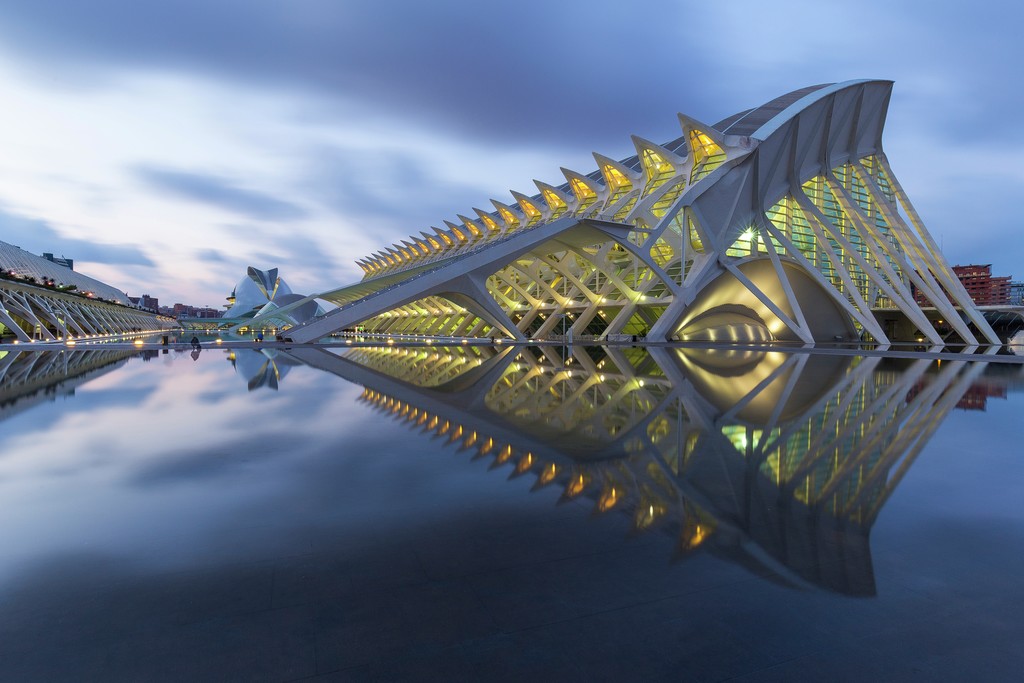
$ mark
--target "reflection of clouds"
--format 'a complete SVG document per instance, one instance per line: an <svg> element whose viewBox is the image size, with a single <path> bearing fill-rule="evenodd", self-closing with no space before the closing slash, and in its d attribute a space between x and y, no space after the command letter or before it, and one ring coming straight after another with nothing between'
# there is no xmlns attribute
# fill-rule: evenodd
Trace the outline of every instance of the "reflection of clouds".
<svg viewBox="0 0 1024 683"><path fill-rule="evenodd" d="M485 462L468 466L463 457L452 458L450 436L434 439L428 422L417 424L388 411L378 413L356 400L363 390L328 373L284 364L286 356L267 349L207 349L195 364L184 354L165 354L159 363L130 362L126 367L82 386L73 400L36 410L37 420L16 419L1 425L8 450L0 461L0 502L20 511L23 522L0 530L0 543L13 549L12 559L40 547L76 547L79 538L131 554L136 543L149 547L146 534L175 533L188 545L231 534L252 524L317 525L316 517L345 517L331 522L358 534L409 524L408 517L450 516L492 505L530 505L522 498L535 480L527 475L511 484L483 472L501 443ZM272 357L291 372L277 391L247 391L250 375L244 368L262 368ZM790 383L782 365L768 363L764 369L778 368L777 381L758 390L767 395L785 385L794 410L812 400ZM825 356L809 374L811 382L828 374L819 371L840 361ZM720 454L736 464L740 456L723 440ZM650 376L643 391L664 392ZM540 495L546 500L560 495L557 484ZM694 453L688 462L691 470L707 459ZM608 384L614 384L612 364L604 365ZM759 373L746 384L759 386L765 380ZM524 433L531 428L528 419L515 430ZM742 410L745 415L758 406L752 403ZM695 372L708 373L706 361ZM474 428L487 435L486 423ZM644 423L642 433L656 433ZM225 361L235 355L235 368ZM533 450L539 461L545 451Z"/></svg>
<svg viewBox="0 0 1024 683"><path fill-rule="evenodd" d="M506 498L512 508L522 504L521 491L449 457L423 457L437 448L355 403L360 389L325 373L296 367L278 392L248 392L219 350L207 350L195 364L185 354L164 356L166 363L130 363L120 372L106 376L101 390L83 392L62 406L38 411L42 419L34 423L13 420L3 426L10 454L0 461L0 514L13 522L0 529L0 544L8 551L0 565L0 575L27 560L84 548L162 566L211 561L206 554L241 537L252 538L250 549L259 554L262 541L288 528L324 528L349 537L378 538L383 529L403 527L411 519L453 515ZM120 387L139 398L135 404L110 404L106 395ZM167 553L168 538L174 538L175 552ZM494 484L478 488L480 476Z"/></svg>
<svg viewBox="0 0 1024 683"><path fill-rule="evenodd" d="M76 539L93 535L95 529L121 530L124 540L106 539L115 546L125 548L145 535L150 524L166 528L190 519L198 530L222 509L281 485L281 475L263 471L307 452L317 452L317 441L328 441L346 430L348 412L335 408L331 420L324 420L322 409L338 400L351 404L329 386L333 379L313 372L308 380L300 373L289 378L296 392L250 396L234 378L221 353L207 351L196 364L182 354L167 364L129 363L121 372L106 376L103 387L83 386L74 399L58 405L41 406L27 416L18 416L2 425L6 456L0 460L0 500L8 511L18 510L24 525L7 525L0 533L4 546L11 549L11 559L38 546L78 545ZM135 399L135 403L109 400L116 382ZM204 470L196 464L203 460L234 460L236 464ZM269 464L255 461L253 455L265 452ZM220 477L225 469L235 471L235 477ZM207 501L197 509L196 498Z"/></svg>

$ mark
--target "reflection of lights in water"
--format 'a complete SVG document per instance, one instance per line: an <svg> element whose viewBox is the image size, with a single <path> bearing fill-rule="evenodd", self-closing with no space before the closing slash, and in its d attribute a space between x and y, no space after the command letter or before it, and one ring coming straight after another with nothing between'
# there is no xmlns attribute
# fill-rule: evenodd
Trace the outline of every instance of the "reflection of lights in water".
<svg viewBox="0 0 1024 683"><path fill-rule="evenodd" d="M695 548L702 544L713 532L713 528L705 524L688 520L682 532L680 540L683 547L689 549Z"/></svg>
<svg viewBox="0 0 1024 683"><path fill-rule="evenodd" d="M579 494L584 490L586 483L585 475L579 474L571 480L566 490L566 494L571 497Z"/></svg>
<svg viewBox="0 0 1024 683"><path fill-rule="evenodd" d="M511 457L512 453L512 449L511 445L508 445L500 451L496 459L496 464L503 464L508 461Z"/></svg>
<svg viewBox="0 0 1024 683"><path fill-rule="evenodd" d="M387 359L386 372L409 385L394 392L415 404L429 398L432 413L440 412L480 431L479 455L489 457L497 465L512 464L516 475L534 473L535 489L557 481L565 500L592 502L595 512L622 511L637 532L658 530L677 535L680 551L713 544L716 550L741 553L750 542L787 563L786 556L754 523L719 536L715 531L722 511L712 494L722 483L714 479L699 506L681 492L680 481L701 491L716 459L752 476L732 483L734 490L771 484L795 503L791 510L763 510L769 527L778 513L780 524L801 523L800 510L822 511L842 522L853 519L857 528L869 528L889 490L888 469L906 453L894 436L908 415L912 428L923 429L957 402L944 393L951 381L972 381L962 361L947 358L938 368L923 361L902 376L903 388L894 388L892 374L875 373L874 358L856 360L744 350L672 350L632 352L639 357L619 358L620 351L611 349L595 364L604 371L588 374L589 359L578 354L576 380L565 382L570 373L559 353L535 355L532 350L510 355L483 387L460 380L472 363L440 364L446 380L461 378L448 390L486 397L484 406L471 408L458 401L436 404L435 382L426 383L418 372L437 373L427 350L397 352ZM857 430L875 425L867 457L878 463L870 476L842 464ZM445 419L412 411L413 417L439 435L448 429ZM457 447L473 447L477 435L463 439L461 427L453 427L457 435L448 442ZM591 388L583 379L610 383L569 395L572 386ZM824 432L820 425L839 405L845 407ZM836 577L836 589L854 593L858 587ZM903 399L886 403L873 401L882 391ZM493 357L482 347L474 347L466 356L484 354L490 363ZM810 560L834 561L826 548ZM668 377L678 370L685 381L675 385ZM498 418L499 431L488 428L491 415ZM828 585L833 579L813 576L809 580ZM531 441L519 440L508 422ZM386 356L367 359L372 367ZM853 533L851 544L865 540ZM559 382L567 391L560 401Z"/></svg>
<svg viewBox="0 0 1024 683"><path fill-rule="evenodd" d="M598 503L598 510L604 512L615 506L620 499L620 491L613 486L603 493Z"/></svg>

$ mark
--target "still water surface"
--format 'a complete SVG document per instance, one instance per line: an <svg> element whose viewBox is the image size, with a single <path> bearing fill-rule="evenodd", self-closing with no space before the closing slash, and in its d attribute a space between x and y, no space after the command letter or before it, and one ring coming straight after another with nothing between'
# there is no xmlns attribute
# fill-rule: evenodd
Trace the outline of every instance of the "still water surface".
<svg viewBox="0 0 1024 683"><path fill-rule="evenodd" d="M1024 469L1020 457L1023 366L966 361L702 350L470 346L401 348L205 349L201 354L118 351L0 352L0 680L246 680L489 679L720 680L1015 680L1023 668L1021 611L1024 606Z"/></svg>

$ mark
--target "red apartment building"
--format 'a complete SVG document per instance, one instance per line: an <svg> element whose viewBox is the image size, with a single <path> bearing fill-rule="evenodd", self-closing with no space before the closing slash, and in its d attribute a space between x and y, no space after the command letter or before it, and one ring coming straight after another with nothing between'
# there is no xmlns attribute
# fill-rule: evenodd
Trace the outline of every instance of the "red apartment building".
<svg viewBox="0 0 1024 683"><path fill-rule="evenodd" d="M975 304L979 306L1002 305L1010 305L1010 276L993 277L991 273L991 264L979 265L958 265L951 268ZM918 304L926 306L930 304L920 291L915 289L915 298Z"/></svg>

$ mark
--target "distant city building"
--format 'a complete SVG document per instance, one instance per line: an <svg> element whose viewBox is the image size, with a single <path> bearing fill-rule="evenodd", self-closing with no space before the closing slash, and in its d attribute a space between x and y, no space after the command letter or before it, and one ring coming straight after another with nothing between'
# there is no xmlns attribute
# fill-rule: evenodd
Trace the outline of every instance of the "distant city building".
<svg viewBox="0 0 1024 683"><path fill-rule="evenodd" d="M42 257L49 261L65 267L74 271L73 265L75 260L62 257L56 257L51 253L43 253Z"/></svg>
<svg viewBox="0 0 1024 683"><path fill-rule="evenodd" d="M1008 305L1010 300L1010 276L993 277L991 271L991 264L979 265L953 266L953 270L976 305Z"/></svg>
<svg viewBox="0 0 1024 683"><path fill-rule="evenodd" d="M173 308L169 309L169 315L178 318L221 318L222 312L217 309L209 307L198 307L181 303L175 303Z"/></svg>
<svg viewBox="0 0 1024 683"><path fill-rule="evenodd" d="M159 304L158 299L146 294L144 294L139 297L129 297L132 304L139 308L159 312Z"/></svg>
<svg viewBox="0 0 1024 683"><path fill-rule="evenodd" d="M1010 304L1010 276L993 277L991 273L991 264L970 264L952 266L953 271L976 306L1004 306ZM921 305L933 304L919 290L915 288L915 299Z"/></svg>
<svg viewBox="0 0 1024 683"><path fill-rule="evenodd" d="M1018 281L1011 281L1010 286L1010 302L1009 300L1010 305L1019 306L1024 306L1024 282Z"/></svg>

